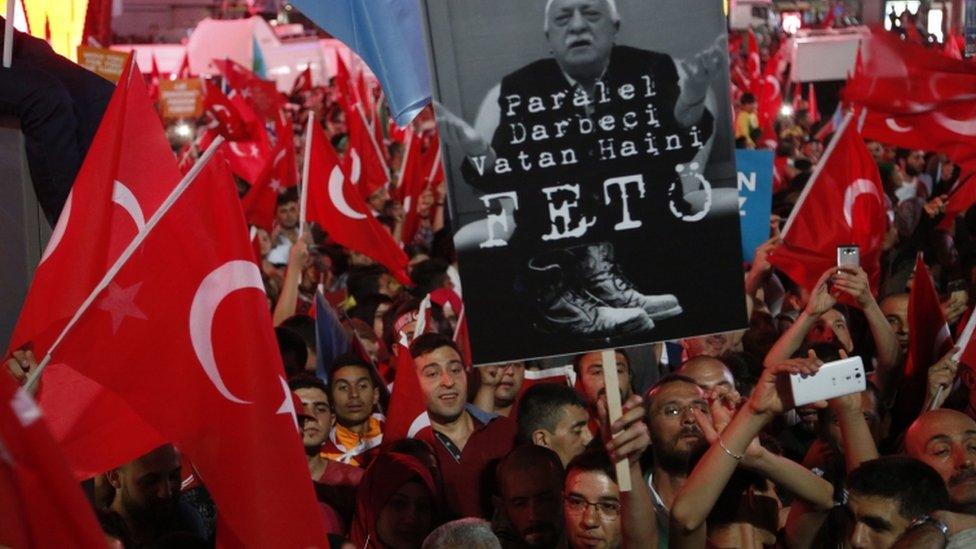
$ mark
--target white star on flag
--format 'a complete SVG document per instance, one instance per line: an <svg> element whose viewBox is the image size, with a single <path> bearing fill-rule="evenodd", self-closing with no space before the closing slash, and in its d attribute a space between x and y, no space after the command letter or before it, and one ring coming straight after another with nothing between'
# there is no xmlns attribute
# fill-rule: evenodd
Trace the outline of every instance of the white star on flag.
<svg viewBox="0 0 976 549"><path fill-rule="evenodd" d="M147 319L144 313L135 305L134 300L135 295L137 294L142 283L140 282L132 285L127 288L123 288L113 281L108 287L105 295L99 302L97 306L100 310L108 312L112 316L113 333L117 332L120 325L126 317L131 317L143 320Z"/></svg>

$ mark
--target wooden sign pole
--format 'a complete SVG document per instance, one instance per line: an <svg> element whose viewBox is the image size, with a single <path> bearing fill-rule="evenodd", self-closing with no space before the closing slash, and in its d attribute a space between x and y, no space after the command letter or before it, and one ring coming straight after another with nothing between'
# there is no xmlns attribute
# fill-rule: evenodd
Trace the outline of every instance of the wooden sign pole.
<svg viewBox="0 0 976 549"><path fill-rule="evenodd" d="M615 349L602 350L602 362L608 412L608 420L611 425L622 416L622 407L617 369L617 361ZM629 464L627 459L623 459L615 464L618 487L621 492L628 492L632 490Z"/></svg>

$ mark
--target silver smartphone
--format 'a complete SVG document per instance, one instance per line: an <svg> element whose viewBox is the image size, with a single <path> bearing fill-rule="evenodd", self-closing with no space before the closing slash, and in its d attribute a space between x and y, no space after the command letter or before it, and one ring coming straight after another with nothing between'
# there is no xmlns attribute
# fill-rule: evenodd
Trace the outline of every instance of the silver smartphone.
<svg viewBox="0 0 976 549"><path fill-rule="evenodd" d="M862 360L859 356L848 358L826 363L813 376L803 376L799 374L794 374L789 376L794 406L799 406L823 400L827 400L841 396L864 391L866 387L866 377Z"/></svg>
<svg viewBox="0 0 976 549"><path fill-rule="evenodd" d="M837 267L856 267L860 266L859 253L859 247L856 245L839 245L837 248Z"/></svg>

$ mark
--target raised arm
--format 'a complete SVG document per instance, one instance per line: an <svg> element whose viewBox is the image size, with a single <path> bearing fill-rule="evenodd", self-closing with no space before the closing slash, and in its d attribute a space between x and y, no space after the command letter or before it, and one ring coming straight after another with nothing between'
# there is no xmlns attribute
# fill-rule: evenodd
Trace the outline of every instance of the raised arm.
<svg viewBox="0 0 976 549"><path fill-rule="evenodd" d="M848 267L836 269L833 284L836 289L853 297L864 312L875 344L877 363L876 379L883 394L890 394L894 380L897 376L897 369L900 359L900 349L896 335L870 290L867 273L859 266L854 268Z"/></svg>
<svg viewBox="0 0 976 549"><path fill-rule="evenodd" d="M605 446L613 462L623 459L628 459L632 489L628 492L621 492L621 524L623 536L623 547L656 547L658 542L657 522L654 518L654 510L649 489L644 481L639 462L640 457L650 445L650 436L644 420L644 411L643 398L634 394L623 404L621 417L608 427L612 438L605 436ZM600 424L607 425L605 400L598 408L602 420Z"/></svg>
<svg viewBox="0 0 976 549"><path fill-rule="evenodd" d="M828 282L831 276L836 272L836 268L831 268L822 274L814 288L804 309L793 324L779 338L767 354L764 360L764 367L768 368L776 364L789 359L802 345L807 335L822 315L836 304L836 298L829 293Z"/></svg>
<svg viewBox="0 0 976 549"><path fill-rule="evenodd" d="M780 479L799 472L781 462L763 458L764 451L755 439L764 426L770 422L775 415L783 412L786 408L785 399L780 394L776 381L779 375L796 373L812 375L820 368L820 361L812 358L786 360L764 371L746 404L738 411L728 426L715 436L715 441L701 459L676 497L671 510L671 525L686 534L704 526L705 520L737 466L748 456L751 466L765 468ZM789 481L818 504L824 504L826 491L822 485L809 479L798 481ZM709 420L702 411L694 411L699 423L708 436Z"/></svg>
<svg viewBox="0 0 976 549"><path fill-rule="evenodd" d="M278 299L273 312L273 323L276 327L295 314L299 292L300 278L309 255L308 244L309 233L305 232L290 249L287 269L282 284Z"/></svg>

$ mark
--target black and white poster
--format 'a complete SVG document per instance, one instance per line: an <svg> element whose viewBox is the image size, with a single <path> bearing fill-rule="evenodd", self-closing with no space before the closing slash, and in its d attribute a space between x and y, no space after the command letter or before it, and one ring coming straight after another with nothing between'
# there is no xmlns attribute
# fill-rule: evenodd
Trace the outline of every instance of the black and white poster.
<svg viewBox="0 0 976 549"><path fill-rule="evenodd" d="M424 0L437 108L474 364L483 364L631 345L743 328L746 324L730 104L725 21L719 1L698 0Z"/></svg>

